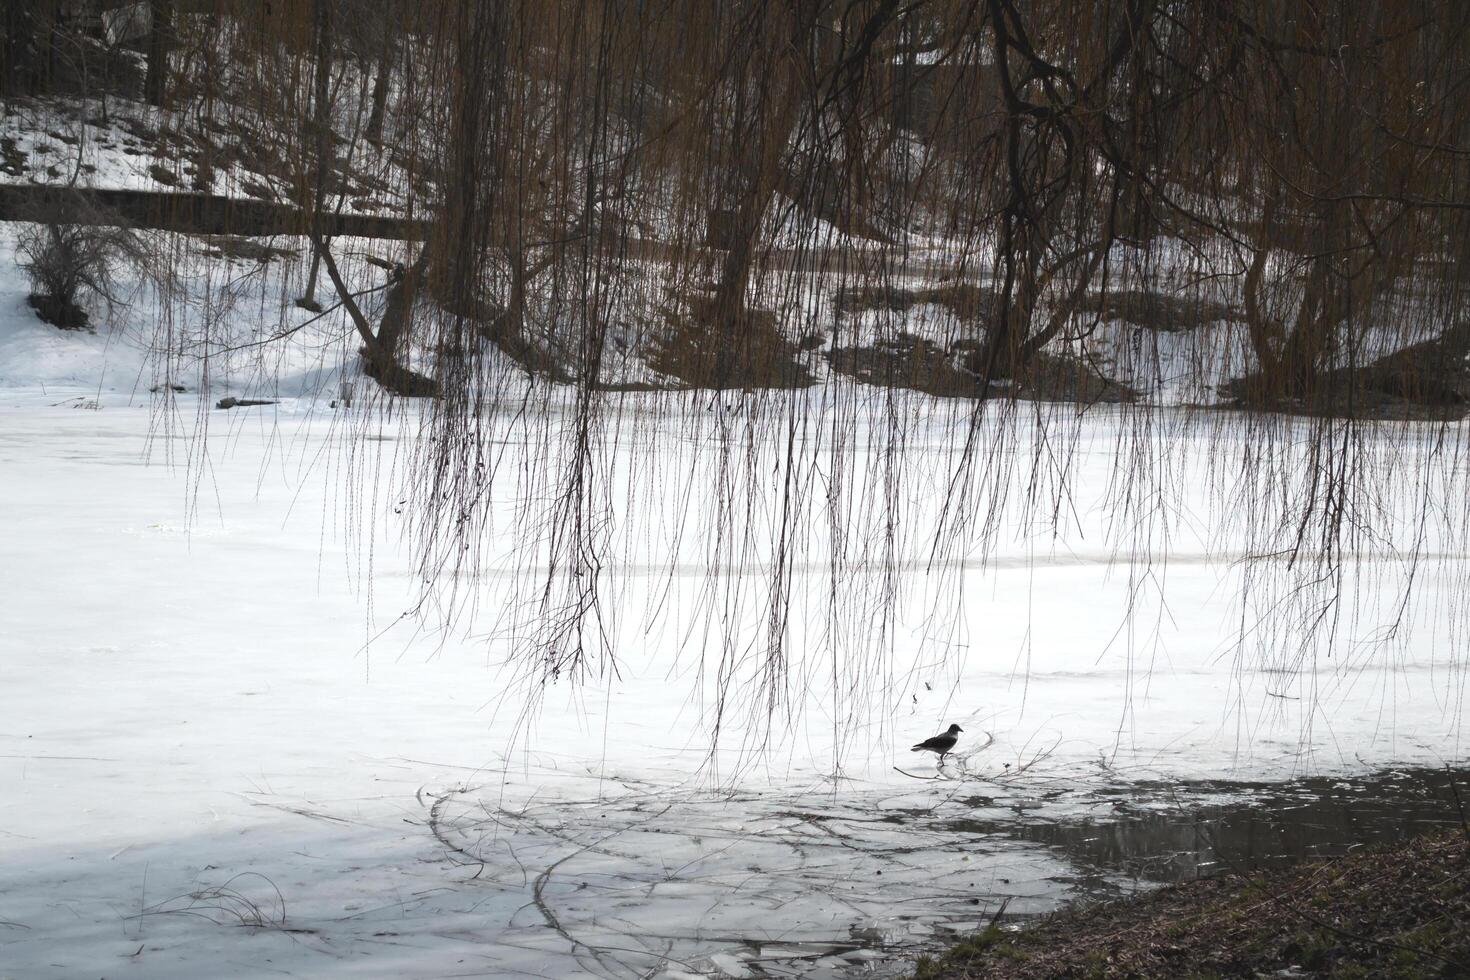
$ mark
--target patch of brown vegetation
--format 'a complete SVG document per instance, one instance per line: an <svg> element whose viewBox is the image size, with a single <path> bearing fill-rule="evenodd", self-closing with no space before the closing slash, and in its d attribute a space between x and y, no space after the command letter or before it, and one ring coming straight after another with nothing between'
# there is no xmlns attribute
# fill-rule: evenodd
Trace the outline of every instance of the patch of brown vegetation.
<svg viewBox="0 0 1470 980"><path fill-rule="evenodd" d="M1402 348L1363 367L1335 369L1324 373L1290 397L1273 396L1259 373L1230 381L1222 390L1235 407L1249 407L1304 415L1387 420L1456 420L1470 415L1470 323L1462 323L1446 331L1441 337Z"/></svg>
<svg viewBox="0 0 1470 980"><path fill-rule="evenodd" d="M1162 332L1186 332L1215 322L1243 320L1242 313L1226 304L1196 297L1174 295L1152 290L1138 289L1088 293L1079 304L1079 312L1097 313L1106 319L1119 320L1147 329Z"/></svg>
<svg viewBox="0 0 1470 980"><path fill-rule="evenodd" d="M880 342L871 346L838 348L831 351L828 358L833 370L868 384L884 387L906 388L942 397L978 397L980 380L973 374L956 367L949 352L923 339L902 335L894 340Z"/></svg>
<svg viewBox="0 0 1470 980"><path fill-rule="evenodd" d="M1470 977L1470 833L1458 831L1285 870L1203 880L1159 890L1140 898L1060 913L1016 934L993 928L956 946L938 960L920 960L916 980L1103 978L1253 977L1275 975L1366 978Z"/></svg>
<svg viewBox="0 0 1470 980"><path fill-rule="evenodd" d="M1137 392L1128 386L1104 376L1084 360L1070 356L1042 351L1033 355L1016 379L1017 397L1025 400L1071 402L1083 404L1133 402L1137 397Z"/></svg>
<svg viewBox="0 0 1470 980"><path fill-rule="evenodd" d="M249 178L243 178L240 182L241 189L247 194L256 199L267 201L273 201L276 196L273 190L267 185Z"/></svg>
<svg viewBox="0 0 1470 980"><path fill-rule="evenodd" d="M647 361L653 369L694 387L718 389L793 388L810 386L816 382L808 368L797 360L801 349L785 337L777 326L775 314L762 310L742 310L737 317L721 316L704 300L693 303L690 314L665 313L669 331L653 344Z"/></svg>
<svg viewBox="0 0 1470 980"><path fill-rule="evenodd" d="M827 355L833 370L869 384L910 389L941 397L980 398L983 370L977 363L981 346L973 341L959 341L944 349L925 339L902 334L892 340L883 340L871 346L836 348ZM1080 359L1064 355L1038 351L1014 377L995 379L990 395L1034 401L1076 402L1085 404L1126 402L1136 399L1134 390L1106 377Z"/></svg>
<svg viewBox="0 0 1470 980"><path fill-rule="evenodd" d="M834 293L834 308L839 315L873 311L905 312L917 305L931 304L949 308L960 320L973 321L987 319L993 315L999 297L994 290L968 283L952 282L916 289L903 289L886 285L844 287Z"/></svg>
<svg viewBox="0 0 1470 980"><path fill-rule="evenodd" d="M275 259L291 257L298 254L297 250L277 247L247 238L227 235L205 236L206 249L201 250L203 255L214 258L224 257L266 264Z"/></svg>
<svg viewBox="0 0 1470 980"><path fill-rule="evenodd" d="M0 137L0 172L13 176L25 176L28 154L20 150L16 140L10 137Z"/></svg>
<svg viewBox="0 0 1470 980"><path fill-rule="evenodd" d="M33 308L40 319L63 330L80 330L89 329L89 314L68 299L32 293L27 296L27 303Z"/></svg>

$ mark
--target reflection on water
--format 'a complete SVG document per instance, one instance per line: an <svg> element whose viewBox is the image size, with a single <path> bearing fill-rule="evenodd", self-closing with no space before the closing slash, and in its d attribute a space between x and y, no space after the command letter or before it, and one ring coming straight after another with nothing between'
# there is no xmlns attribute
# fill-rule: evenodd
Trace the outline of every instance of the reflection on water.
<svg viewBox="0 0 1470 980"><path fill-rule="evenodd" d="M1455 793L1470 807L1470 771L1400 770L1357 779L1312 778L1288 784L1143 784L1132 787L1113 801L1115 811L1129 814L1121 819L1091 819L1033 823L1016 829L1021 838L1057 847L1082 866L1146 881L1176 882L1227 872L1283 866L1300 860L1340 855L1355 847L1402 842L1421 833L1460 826L1462 817ZM1240 798L1228 803L1200 802L1224 796Z"/></svg>

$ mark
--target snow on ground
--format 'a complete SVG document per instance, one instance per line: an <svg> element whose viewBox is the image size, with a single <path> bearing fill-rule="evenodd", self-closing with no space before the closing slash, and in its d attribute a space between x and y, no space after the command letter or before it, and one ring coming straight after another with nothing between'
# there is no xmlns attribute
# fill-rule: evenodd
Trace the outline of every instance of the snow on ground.
<svg viewBox="0 0 1470 980"><path fill-rule="evenodd" d="M160 109L139 101L116 97L9 99L0 109L0 184L24 184L170 193L196 192L279 201L292 200L302 161L297 139L281 132L273 120L291 114L280 105L272 118L222 99L199 100L177 109ZM345 203L352 211L401 215L408 207L403 195L391 189L409 185L399 155L413 152L415 130L408 128L386 148L363 139L365 88L355 63L343 65L345 88L357 96L338 100L336 129L351 136L337 151L339 164L347 171ZM269 73L271 66L257 66L256 70Z"/></svg>
<svg viewBox="0 0 1470 980"><path fill-rule="evenodd" d="M38 319L26 301L32 287L20 266L24 256L18 245L23 224L0 222L0 387L44 390L48 386L68 386L142 397L155 387L175 385L203 395L282 399L336 397L343 382L355 384L361 374L356 362L357 337L344 311L334 306L319 316L294 304L304 293L309 248L303 239L283 235L268 241L282 256L263 263L251 258L225 258L207 238L140 232L150 262L173 270L161 283L140 268L119 264L114 305L88 292L79 298L91 316L91 330L64 332ZM338 262L353 281L380 287L387 275L366 261L368 255L381 262L399 257L393 243L346 238L337 240ZM360 300L372 314L381 301L382 289ZM317 298L330 307L333 290L325 282L317 290Z"/></svg>
<svg viewBox="0 0 1470 980"><path fill-rule="evenodd" d="M1349 560L1344 607L1357 611L1316 659L1297 664L1276 634L1248 631L1241 645L1243 552L1263 542L1231 539L1233 455L1172 412L1152 435L1164 485L1155 505L1173 515L1168 545L1129 531L1113 477L1136 431L1102 408L1050 430L1047 449L1065 454L1072 487L1059 533L1037 512L1014 511L989 548L955 539L933 558L930 533L967 420L956 403L831 385L759 403L853 426L799 476L787 686L795 713L773 729L732 710L715 743L711 707L722 657L742 689L765 631L772 514L752 510L748 542L709 540L710 487L773 489L787 433L780 417L741 429L756 405L740 396L610 395L604 460L616 512L606 537L607 630L620 670L547 686L533 702L516 666L528 650L523 611L503 608L508 584L534 581L545 555L517 549L513 531L539 504L508 476L480 557L484 580L476 616L445 632L401 615L420 594L379 474L416 444L413 415L380 424L326 404L353 353L336 322L294 334L284 354L235 362L213 347L208 392L153 392L145 302L114 330L63 335L34 320L12 266L0 293L0 745L0 976L854 975L895 970L916 942L978 925L1010 898L1010 912L1044 911L1086 888L1064 857L1014 832L1023 823L1087 812L1109 787L1206 777L1281 779L1304 772L1356 773L1389 765L1464 763L1465 660L1455 641L1465 557L1450 539L1423 538L1410 633L1373 644L1410 567L1387 548ZM222 321L241 334L277 328L267 297L291 292L290 274L275 270ZM832 554L844 561L842 589L880 609L893 571L893 620L829 621ZM558 442L562 418L553 399L541 419L497 422L506 444L536 458ZM945 773L907 747L953 721L967 732ZM280 371L280 404L227 413L210 409L219 394L245 394ZM902 518L891 551L864 532L887 486ZM868 492L834 524L820 513L825 487L838 476ZM743 469L723 470L722 426L742 440ZM1023 421L1008 451L1028 459L1039 442ZM891 485L883 467L895 432L906 455ZM1446 499L1463 499L1463 466L1448 463ZM1391 457L1402 444L1369 435L1369 457ZM1019 474L1010 494L1046 496ZM373 529L352 538L366 507Z"/></svg>

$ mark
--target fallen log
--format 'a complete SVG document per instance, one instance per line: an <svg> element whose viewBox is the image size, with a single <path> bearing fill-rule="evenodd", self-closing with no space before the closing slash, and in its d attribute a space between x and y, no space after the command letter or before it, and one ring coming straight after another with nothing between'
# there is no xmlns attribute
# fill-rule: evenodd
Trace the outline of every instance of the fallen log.
<svg viewBox="0 0 1470 980"><path fill-rule="evenodd" d="M206 235L237 235L248 236L305 235L311 228L311 213L288 204L199 193L184 193L11 184L0 186L0 221L52 221L62 223L133 227ZM345 236L423 242L427 237L430 225L427 221L389 216L349 213L326 213L321 216L321 233L329 237Z"/></svg>

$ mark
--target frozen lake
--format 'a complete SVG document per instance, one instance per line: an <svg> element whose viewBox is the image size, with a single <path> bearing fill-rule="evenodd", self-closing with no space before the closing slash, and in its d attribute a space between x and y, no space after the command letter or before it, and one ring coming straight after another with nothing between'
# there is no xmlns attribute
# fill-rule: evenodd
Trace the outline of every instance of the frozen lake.
<svg viewBox="0 0 1470 980"><path fill-rule="evenodd" d="M906 528L890 551L853 539L841 587L890 605L889 619L830 621L832 527L801 523L791 582L789 715L730 709L716 738L710 721L722 670L740 687L760 670L745 658L768 621L767 554L734 546L714 554L701 532L709 486L758 471L777 438L725 470L706 423L669 413L619 424L692 447L661 464L630 443L609 448L619 518L609 533L605 626L619 669L543 687L533 703L520 664L532 611L501 607L513 584L534 581L540 557L511 549L525 500L507 477L507 508L483 546L478 606L445 630L404 613L420 594L391 515L395 488L385 473L410 435L395 423L365 442L322 404L211 413L208 437L197 434L193 396L180 396L180 426L161 426L146 396L55 389L0 392L0 847L0 976L477 976L882 975L941 938L1006 913L1035 913L1127 882L1045 827L1238 802L1295 776L1329 775L1312 794L1392 766L1464 764L1465 662L1457 631L1464 556L1421 536L1409 632L1381 635L1411 564L1377 554L1348 562L1345 618L1331 644L1300 661L1278 632L1242 630L1243 551L1220 531L1241 501L1212 501L1184 436L1161 436L1172 538L1129 537L1109 490L1120 439L1106 411L1087 415L1069 452L1072 487L1061 531L1018 518L983 548L960 541L934 561L924 542L943 475L911 472L896 484ZM952 453L954 428L916 412L907 424L906 452ZM907 747L954 721L967 731L943 773ZM859 428L849 478L868 481L883 447ZM355 469L346 442L382 455L383 468ZM738 582L712 613L711 582ZM375 530L349 539L363 513Z"/></svg>

